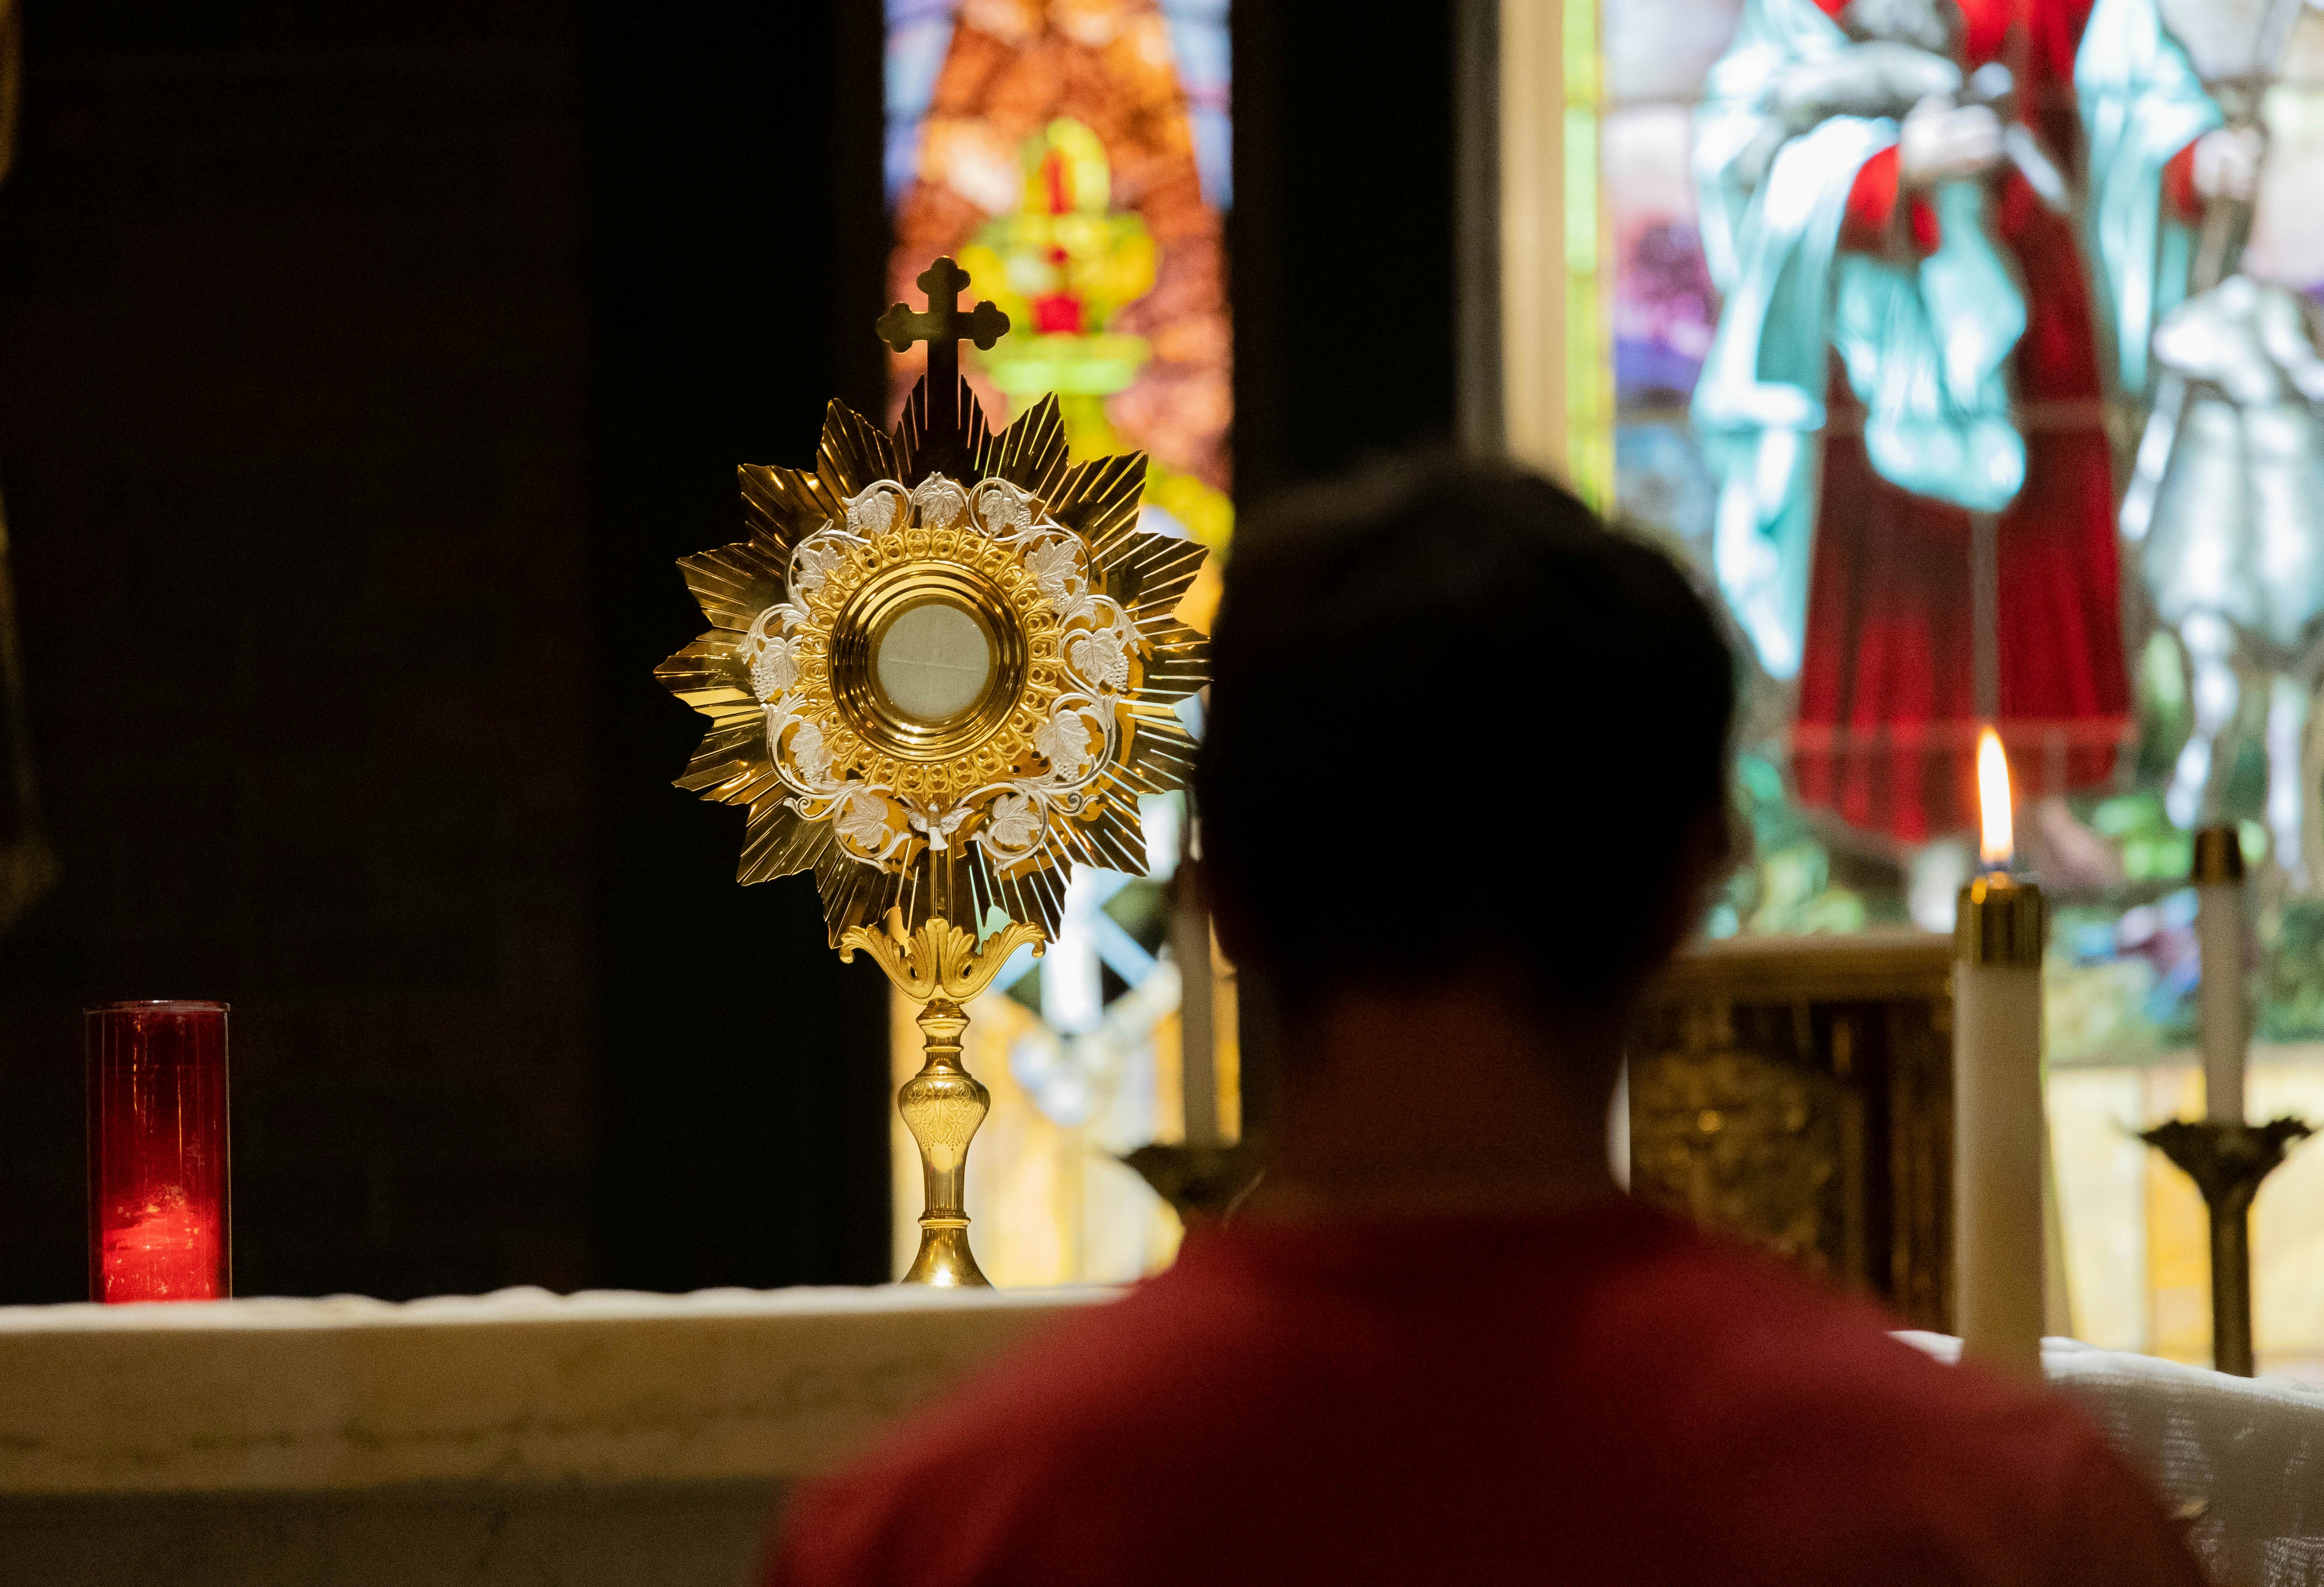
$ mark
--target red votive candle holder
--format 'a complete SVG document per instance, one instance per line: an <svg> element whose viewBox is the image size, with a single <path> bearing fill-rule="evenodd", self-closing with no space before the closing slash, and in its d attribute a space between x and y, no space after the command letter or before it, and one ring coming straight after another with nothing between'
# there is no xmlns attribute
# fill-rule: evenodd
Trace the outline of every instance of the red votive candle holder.
<svg viewBox="0 0 2324 1587"><path fill-rule="evenodd" d="M231 1295L227 1040L227 1005L215 1001L121 1001L86 1010L90 1298L104 1303L215 1299Z"/></svg>

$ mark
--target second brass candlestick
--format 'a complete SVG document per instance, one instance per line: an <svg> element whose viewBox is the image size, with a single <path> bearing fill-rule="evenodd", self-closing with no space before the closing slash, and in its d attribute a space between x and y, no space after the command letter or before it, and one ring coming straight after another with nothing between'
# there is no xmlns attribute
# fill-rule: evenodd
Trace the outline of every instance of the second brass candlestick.
<svg viewBox="0 0 2324 1587"><path fill-rule="evenodd" d="M2282 1162L2290 1144L2314 1132L2307 1123L2286 1116L2259 1127L2237 1122L2171 1121L2141 1136L2193 1179L2205 1200L2210 1221L2211 1288L2215 1369L2224 1373L2249 1377L2255 1372L2249 1213L2255 1194L2265 1176Z"/></svg>

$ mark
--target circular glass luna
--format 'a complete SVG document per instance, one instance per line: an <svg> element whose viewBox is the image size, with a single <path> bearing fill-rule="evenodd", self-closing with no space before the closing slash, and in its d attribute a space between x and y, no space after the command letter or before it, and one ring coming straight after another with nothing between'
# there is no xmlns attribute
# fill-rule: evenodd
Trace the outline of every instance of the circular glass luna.
<svg viewBox="0 0 2324 1587"><path fill-rule="evenodd" d="M877 692L890 710L908 721L931 727L945 725L973 709L984 697L992 680L997 658L991 634L978 614L948 600L938 598L910 606L890 621L872 642L872 674Z"/></svg>
<svg viewBox="0 0 2324 1587"><path fill-rule="evenodd" d="M865 581L837 614L830 630L829 672L835 700L848 721L879 751L911 761L936 762L972 749L991 734L1018 706L1028 675L1028 635L1001 590L973 569L920 560L888 568Z"/></svg>

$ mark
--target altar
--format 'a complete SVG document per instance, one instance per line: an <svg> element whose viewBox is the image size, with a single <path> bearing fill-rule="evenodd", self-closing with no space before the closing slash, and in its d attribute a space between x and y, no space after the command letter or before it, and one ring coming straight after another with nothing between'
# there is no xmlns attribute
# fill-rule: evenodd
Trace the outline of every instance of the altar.
<svg viewBox="0 0 2324 1587"><path fill-rule="evenodd" d="M967 1293L897 1287L552 1295L534 1288L394 1304L350 1296L145 1306L0 1307L0 1580L18 1582L244 1584L656 1583L730 1587L743 1577L784 1487L826 1465L993 1352L1111 1293L1096 1287Z"/></svg>
<svg viewBox="0 0 2324 1587"><path fill-rule="evenodd" d="M215 1587L297 1582L304 1587L731 1586L743 1581L780 1495L991 1354L1114 1293L1103 1287L951 1292L890 1287L657 1295L518 1290L394 1304L352 1296L142 1306L0 1308L0 1580L105 1587L159 1582ZM2324 1449L2324 1389L2242 1379L2051 1339L2043 1368L2161 1487L2221 1580L2308 1583L2324 1565L2324 1528L2310 1491ZM1941 1334L1905 1333L1906 1342L1949 1361L1958 1345Z"/></svg>

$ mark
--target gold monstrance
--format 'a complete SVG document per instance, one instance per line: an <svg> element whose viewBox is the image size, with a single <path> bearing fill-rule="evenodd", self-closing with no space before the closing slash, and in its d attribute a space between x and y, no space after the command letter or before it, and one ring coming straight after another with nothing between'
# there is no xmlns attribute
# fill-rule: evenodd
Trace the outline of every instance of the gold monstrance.
<svg viewBox="0 0 2324 1587"><path fill-rule="evenodd" d="M1206 682L1205 642L1175 615L1206 553L1196 543L1138 529L1143 454L1071 464L1056 399L1047 398L995 435L957 370L959 337L990 349L1010 323L990 301L957 309L968 275L942 257L918 279L929 307L891 306L876 330L897 352L926 341L928 366L892 437L834 401L812 471L744 465L738 470L749 539L678 563L713 629L656 669L665 685L713 722L678 786L750 811L737 880L746 884L812 868L841 959L863 948L921 1011L927 1061L898 1099L922 1156L927 1192L920 1245L906 1282L983 1286L967 1239L964 1159L991 1097L960 1064L964 1001L984 989L1019 946L1053 940L1074 861L1143 875L1147 868L1138 797L1183 787L1194 742L1173 707Z"/></svg>

